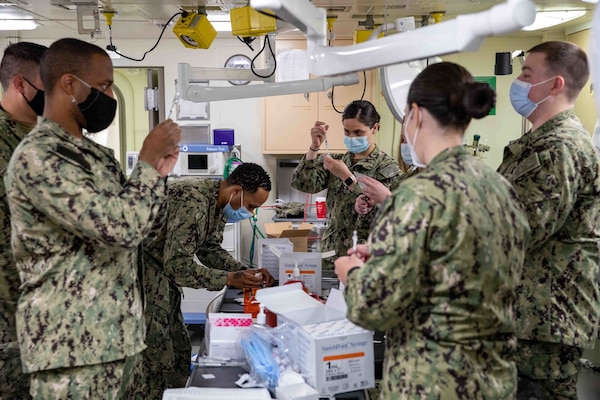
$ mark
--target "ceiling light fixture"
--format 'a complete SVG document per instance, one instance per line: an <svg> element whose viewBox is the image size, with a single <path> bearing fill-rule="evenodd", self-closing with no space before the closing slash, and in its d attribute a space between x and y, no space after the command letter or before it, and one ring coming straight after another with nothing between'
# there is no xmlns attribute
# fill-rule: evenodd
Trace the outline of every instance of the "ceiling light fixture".
<svg viewBox="0 0 600 400"><path fill-rule="evenodd" d="M231 32L232 28L229 14L216 14L208 13L207 18L210 22L214 29L219 32Z"/></svg>
<svg viewBox="0 0 600 400"><path fill-rule="evenodd" d="M561 24L575 19L583 16L586 14L586 10L563 10L559 11L537 11L536 16L534 23L521 29L524 31L532 31L547 28Z"/></svg>
<svg viewBox="0 0 600 400"><path fill-rule="evenodd" d="M23 30L32 30L38 27L36 22L30 19L0 19L0 30L14 31Z"/></svg>

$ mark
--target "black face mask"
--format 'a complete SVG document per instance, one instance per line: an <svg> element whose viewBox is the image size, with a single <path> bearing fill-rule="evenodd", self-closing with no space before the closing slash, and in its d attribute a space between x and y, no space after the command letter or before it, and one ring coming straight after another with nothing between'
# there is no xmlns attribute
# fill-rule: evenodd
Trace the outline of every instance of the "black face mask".
<svg viewBox="0 0 600 400"><path fill-rule="evenodd" d="M27 79L24 76L23 79L37 91L35 95L32 100L28 100L23 93L21 93L24 98L29 106L34 111L36 115L40 116L43 114L44 106L44 91L39 89L34 85Z"/></svg>
<svg viewBox="0 0 600 400"><path fill-rule="evenodd" d="M83 83L91 89L91 92L84 102L77 104L82 113L86 121L87 126L84 128L90 133L97 133L107 128L112 122L116 114L117 105L117 101L109 96L94 88L78 78Z"/></svg>

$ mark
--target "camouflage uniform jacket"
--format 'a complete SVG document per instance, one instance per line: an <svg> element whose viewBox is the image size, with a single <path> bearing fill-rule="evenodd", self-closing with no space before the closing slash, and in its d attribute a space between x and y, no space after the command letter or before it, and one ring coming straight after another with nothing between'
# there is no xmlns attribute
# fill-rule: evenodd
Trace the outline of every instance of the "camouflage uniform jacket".
<svg viewBox="0 0 600 400"><path fill-rule="evenodd" d="M437 155L425 169L404 182L384 203L374 223L368 242L371 257L364 266L349 275L345 292L350 320L368 329L386 331L386 345L383 372L382 398L500 399L513 397L516 392L516 367L512 359L516 346L514 314L515 290L520 276L529 232L525 211L516 198L516 193L505 179L468 153L462 146L455 146Z"/></svg>
<svg viewBox="0 0 600 400"><path fill-rule="evenodd" d="M137 259L137 247L156 221L160 206L165 197L165 183L156 170L143 161L137 164L129 180L125 178L112 151L85 138L79 139L69 134L54 122L44 119L18 146L9 164L5 178L12 225L12 249L22 283L17 315L19 342L25 372L29 372L110 362L141 352L144 348L143 304Z"/></svg>
<svg viewBox="0 0 600 400"><path fill-rule="evenodd" d="M4 184L0 188L0 221L1 225L0 230L0 359L5 359L3 354L13 353L18 357L18 347L15 320L16 307L19 295L20 279L12 255L10 240L11 236L10 215ZM0 172L3 177L12 154L19 143L33 127L15 121L7 112L0 108Z"/></svg>
<svg viewBox="0 0 600 400"><path fill-rule="evenodd" d="M503 161L498 170L503 175L512 183L526 208L532 232L532 236L525 261L522 279L518 288L517 326L519 339L559 343L582 348L592 347L597 333L600 309L600 301L597 280L599 258L598 243L600 236L600 163L599 157L588 134L571 109L555 116L537 129L512 142L505 148Z"/></svg>
<svg viewBox="0 0 600 400"><path fill-rule="evenodd" d="M243 265L222 248L223 233L227 219L223 211L216 208L220 182L212 179L181 178L168 184L168 198L166 212L166 221L156 238L148 238L147 251L144 252L147 275L146 284L152 286L146 288L148 301L164 309L169 309L168 287L172 283L178 287L205 288L212 290L219 290L226 284L228 272L242 269ZM195 254L202 265L198 265L194 260Z"/></svg>
<svg viewBox="0 0 600 400"><path fill-rule="evenodd" d="M355 200L362 192L358 183L351 192L340 179L324 168L319 156L315 160L303 159L294 172L291 184L297 190L309 193L317 193L327 188L326 204L328 212L328 225L321 240L320 246L323 253L334 249L338 257L347 254L347 250L352 247L352 232L357 229L358 239L367 239L370 225L376 214L376 209L363 216L358 215L354 208ZM378 180L392 191L397 187L402 179L402 173L396 160L395 160L377 147L365 158L353 164L353 153L337 154L331 156L335 159L341 159L353 173L358 172Z"/></svg>

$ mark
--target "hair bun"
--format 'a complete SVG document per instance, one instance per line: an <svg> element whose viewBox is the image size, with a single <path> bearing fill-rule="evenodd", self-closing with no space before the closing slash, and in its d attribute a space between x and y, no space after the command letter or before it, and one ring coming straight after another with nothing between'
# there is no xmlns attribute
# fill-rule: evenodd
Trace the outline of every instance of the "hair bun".
<svg viewBox="0 0 600 400"><path fill-rule="evenodd" d="M475 82L468 82L466 85L463 103L465 114L470 117L478 119L485 117L495 105L496 95L493 89L487 83Z"/></svg>

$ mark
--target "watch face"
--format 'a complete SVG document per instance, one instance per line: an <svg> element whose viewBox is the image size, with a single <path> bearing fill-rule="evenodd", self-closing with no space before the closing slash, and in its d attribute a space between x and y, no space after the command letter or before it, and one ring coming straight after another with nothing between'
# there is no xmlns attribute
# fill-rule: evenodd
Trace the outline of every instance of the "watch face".
<svg viewBox="0 0 600 400"><path fill-rule="evenodd" d="M234 55L229 58L223 67L227 68L250 69L251 63L251 59L247 56L239 54L238 55ZM229 80L228 82L234 85L246 85L251 81L245 80L246 81L238 80Z"/></svg>

